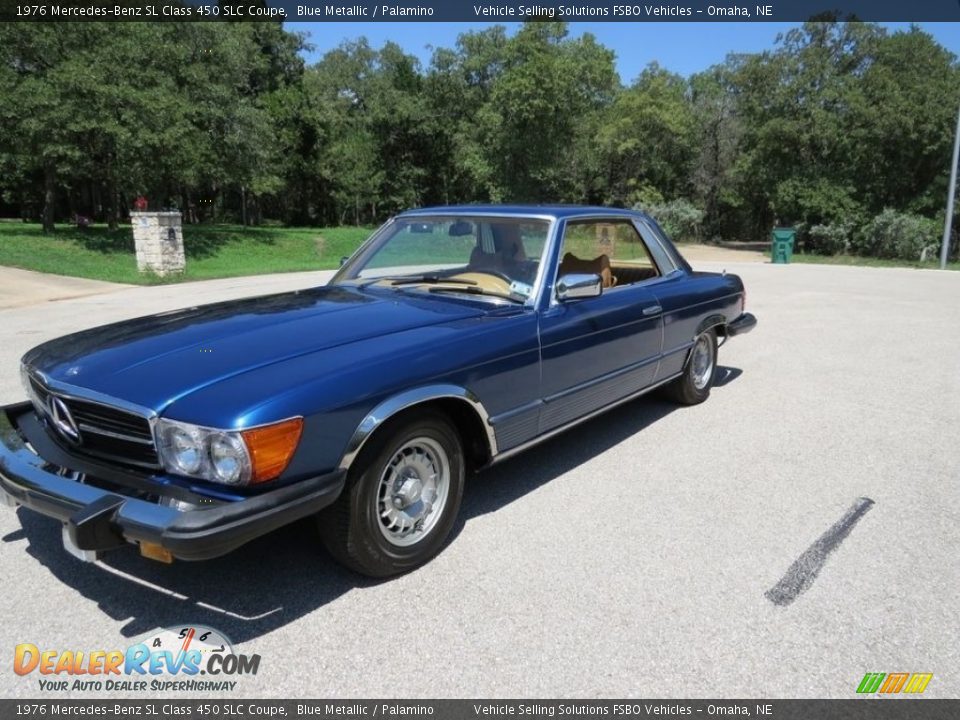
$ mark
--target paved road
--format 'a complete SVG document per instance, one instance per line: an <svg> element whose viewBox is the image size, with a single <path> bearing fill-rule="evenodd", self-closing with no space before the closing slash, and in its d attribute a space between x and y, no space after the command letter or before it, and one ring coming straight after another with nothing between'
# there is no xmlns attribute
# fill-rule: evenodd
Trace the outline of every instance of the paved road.
<svg viewBox="0 0 960 720"><path fill-rule="evenodd" d="M449 547L430 565L392 582L370 583L338 568L318 549L308 522L279 532L222 559L202 564L156 565L125 550L92 567L63 553L56 524L26 512L0 511L6 622L0 624L0 649L31 641L45 648L121 648L159 627L192 622L211 624L233 637L240 651L262 655L261 672L237 687L246 696L600 696L851 697L864 672L934 672L927 696L960 696L960 652L957 647L960 527L957 434L960 423L960 273L800 265L728 264L749 285L749 307L761 320L757 331L721 349L722 381L706 404L682 410L653 399L628 404L474 479L468 487L461 522ZM237 296L260 280L201 286L138 289L0 313L0 397L15 399L16 357L31 344L64 329L220 296ZM21 679L8 671L0 675L3 696L37 696L36 675ZM284 276L268 282L295 285L312 279ZM773 604L767 593L778 599L803 590L790 604Z"/></svg>
<svg viewBox="0 0 960 720"><path fill-rule="evenodd" d="M61 300L111 292L131 287L128 285L41 273L4 266L0 266L0 310L17 307L22 307L54 300Z"/></svg>

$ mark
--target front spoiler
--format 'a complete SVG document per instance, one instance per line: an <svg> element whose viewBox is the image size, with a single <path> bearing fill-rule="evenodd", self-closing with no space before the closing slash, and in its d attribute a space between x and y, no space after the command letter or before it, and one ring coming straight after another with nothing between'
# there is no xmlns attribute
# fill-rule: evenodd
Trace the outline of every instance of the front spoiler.
<svg viewBox="0 0 960 720"><path fill-rule="evenodd" d="M344 486L345 471L341 470L301 481L240 500L187 510L180 510L153 501L107 490L60 475L65 468L51 463L31 451L21 434L17 421L34 413L29 402L0 408L0 489L8 504L20 505L63 522L73 544L82 551L105 551L130 543L150 543L164 547L175 557L186 560L203 560L223 555L257 537L322 509L336 500Z"/></svg>

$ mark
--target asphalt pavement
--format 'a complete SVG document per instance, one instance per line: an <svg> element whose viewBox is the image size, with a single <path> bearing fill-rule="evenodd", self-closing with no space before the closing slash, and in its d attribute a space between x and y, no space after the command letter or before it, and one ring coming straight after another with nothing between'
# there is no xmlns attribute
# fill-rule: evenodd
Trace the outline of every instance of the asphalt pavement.
<svg viewBox="0 0 960 720"><path fill-rule="evenodd" d="M31 305L44 302L76 298L120 290L131 286L122 284L42 273L4 266L0 266L0 310Z"/></svg>
<svg viewBox="0 0 960 720"><path fill-rule="evenodd" d="M24 510L0 509L0 546L5 608L0 649L30 642L44 649L122 649L161 628L201 623L224 631L239 652L262 656L259 673L239 680L235 694L250 697L852 697L865 672L933 672L926 697L960 697L960 652L957 645L960 450L960 274L904 269L726 263L747 283L748 309L760 318L757 330L722 347L718 383L706 404L682 409L655 398L631 402L470 480L454 538L433 563L385 583L366 580L337 567L320 548L309 521L281 530L216 561L161 565L124 549L91 566L64 553L58 524ZM315 273L133 289L0 311L0 401L20 400L16 363L23 352L43 339L104 322L213 300L317 284L325 276ZM20 678L7 667L0 678L3 697L40 697L37 673ZM698 269L720 270L720 264L699 262ZM105 691L72 696L124 695Z"/></svg>

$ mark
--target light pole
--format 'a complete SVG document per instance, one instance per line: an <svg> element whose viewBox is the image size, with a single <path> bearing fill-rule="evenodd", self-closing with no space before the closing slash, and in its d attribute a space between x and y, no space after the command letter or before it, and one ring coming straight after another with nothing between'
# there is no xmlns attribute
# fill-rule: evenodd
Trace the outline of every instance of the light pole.
<svg viewBox="0 0 960 720"><path fill-rule="evenodd" d="M940 270L946 268L952 224L957 174L958 156L960 153L960 110L958 110L957 127L955 133L955 139L953 151L947 208L946 215L940 262Z"/></svg>

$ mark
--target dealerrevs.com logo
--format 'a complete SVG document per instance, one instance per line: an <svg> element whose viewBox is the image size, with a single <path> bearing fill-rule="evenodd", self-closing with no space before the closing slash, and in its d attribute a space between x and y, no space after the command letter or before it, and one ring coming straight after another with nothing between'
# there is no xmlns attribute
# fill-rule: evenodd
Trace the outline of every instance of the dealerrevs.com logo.
<svg viewBox="0 0 960 720"><path fill-rule="evenodd" d="M216 629L199 625L186 625L182 627L161 630L122 650L118 649L63 650L43 649L32 643L17 644L14 654L14 672L21 676L36 676L41 691L112 691L229 692L234 690L238 681L232 678L257 674L261 658L258 654L248 655L235 653L231 642Z"/></svg>

